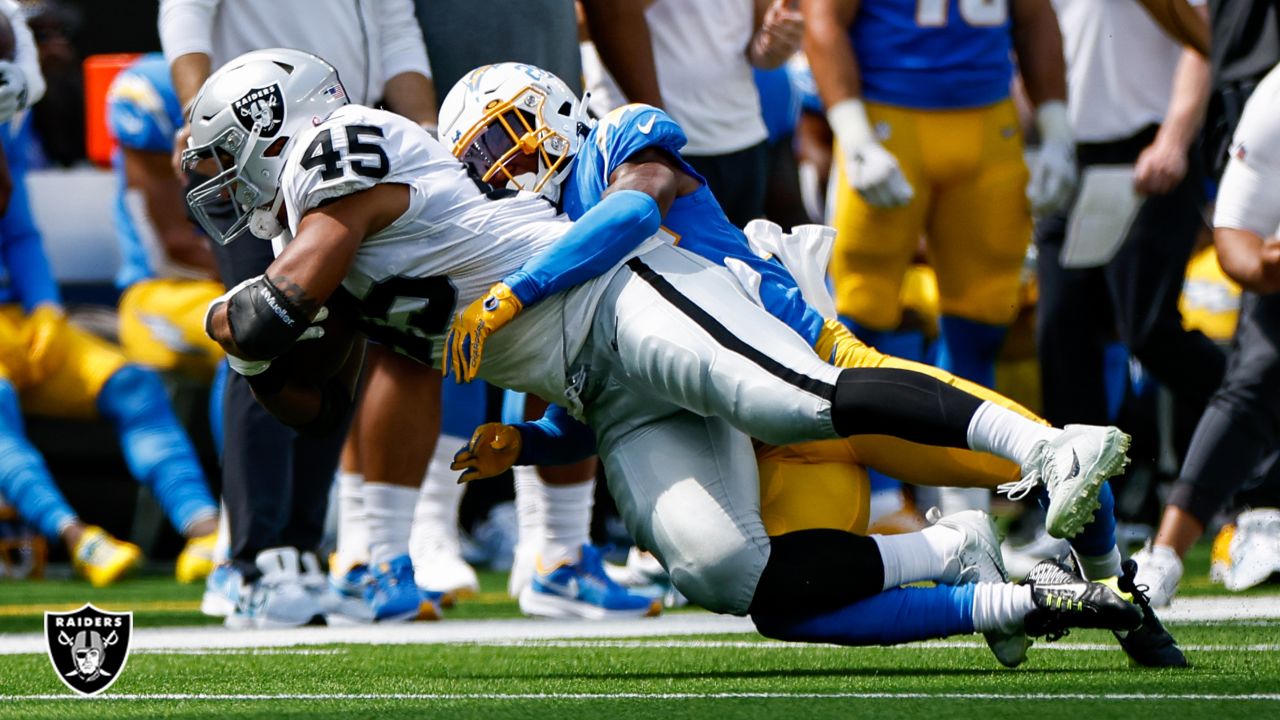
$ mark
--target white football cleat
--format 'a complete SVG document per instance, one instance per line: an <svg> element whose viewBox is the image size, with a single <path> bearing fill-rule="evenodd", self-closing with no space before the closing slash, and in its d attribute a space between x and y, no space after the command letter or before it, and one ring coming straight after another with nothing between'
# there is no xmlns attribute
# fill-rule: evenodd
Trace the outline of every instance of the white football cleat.
<svg viewBox="0 0 1280 720"><path fill-rule="evenodd" d="M1067 425L1055 439L1038 443L1029 459L1022 466L1022 480L999 486L1013 500L1021 499L1039 485L1046 487L1049 498L1045 521L1047 532L1054 537L1068 539L1077 535L1092 518L1095 510L1101 506L1097 497L1103 482L1122 471L1129 461L1126 454L1131 437L1114 427Z"/></svg>
<svg viewBox="0 0 1280 720"><path fill-rule="evenodd" d="M953 560L948 560L947 569L955 573L954 578L945 578L940 581L954 584L989 583L1009 583L1009 578L1004 565L996 529L989 515L981 510L967 510L942 517L937 508L933 508L925 515L931 524L952 529L960 533L964 539ZM1013 632L988 631L983 634L993 654L1002 665L1013 668L1025 661L1031 642L1023 629Z"/></svg>
<svg viewBox="0 0 1280 720"><path fill-rule="evenodd" d="M428 592L440 594L442 606L451 608L457 600L473 597L479 592L479 581L476 572L461 556L460 547L455 544L450 548L447 543L427 544L411 544L411 556L415 572L415 580L418 587Z"/></svg>
<svg viewBox="0 0 1280 720"><path fill-rule="evenodd" d="M1231 564L1223 579L1224 586L1231 591L1242 591L1265 582L1272 574L1280 570L1280 509L1258 509L1241 513L1237 519L1235 532L1230 545Z"/></svg>
<svg viewBox="0 0 1280 720"><path fill-rule="evenodd" d="M1133 585L1144 588L1149 604L1153 607L1167 607L1176 593L1183 573L1183 562L1172 549L1164 546L1154 546L1149 543L1131 557L1138 564Z"/></svg>
<svg viewBox="0 0 1280 720"><path fill-rule="evenodd" d="M324 610L315 598L303 585L298 551L290 546L265 550L259 553L255 562L262 575L255 581L242 588L235 612L226 617L226 626L232 628L254 628L263 629L296 627L311 624L324 624Z"/></svg>

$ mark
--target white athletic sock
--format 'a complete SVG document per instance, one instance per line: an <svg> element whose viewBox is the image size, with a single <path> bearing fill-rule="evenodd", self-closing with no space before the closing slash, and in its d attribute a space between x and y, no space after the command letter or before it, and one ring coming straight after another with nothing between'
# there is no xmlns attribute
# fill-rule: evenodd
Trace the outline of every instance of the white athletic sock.
<svg viewBox="0 0 1280 720"><path fill-rule="evenodd" d="M540 543L544 523L543 514L542 482L535 468L530 466L514 466L512 470L514 478L515 500L518 533L517 538L517 548L536 548Z"/></svg>
<svg viewBox="0 0 1280 720"><path fill-rule="evenodd" d="M579 558L581 547L590 542L590 525L595 486L594 479L584 482L565 485L553 485L541 482L542 505L544 520L542 543L539 549L539 559L543 568L549 569L562 562L574 562Z"/></svg>
<svg viewBox="0 0 1280 720"><path fill-rule="evenodd" d="M337 474L338 492L338 507L337 534L335 572L343 572L358 564L369 563L369 534L365 510L364 487L364 476L360 473L339 470Z"/></svg>
<svg viewBox="0 0 1280 720"><path fill-rule="evenodd" d="M976 583L973 601L972 616L975 632L997 631L1012 632L1023 626L1025 616L1035 608L1030 587L1006 583L984 583Z"/></svg>
<svg viewBox="0 0 1280 720"><path fill-rule="evenodd" d="M1076 556L1085 579L1093 581L1119 576L1122 571L1121 565L1122 559L1118 546L1113 546L1108 553L1098 556L1087 556L1077 552Z"/></svg>
<svg viewBox="0 0 1280 720"><path fill-rule="evenodd" d="M220 507L218 527L218 533L213 552L213 561L217 564L228 562L230 558L230 540L229 517L225 507L225 503L220 501Z"/></svg>
<svg viewBox="0 0 1280 720"><path fill-rule="evenodd" d="M944 516L968 510L981 510L985 512L990 512L992 491L986 488L967 488L943 487L938 489L939 508Z"/></svg>
<svg viewBox="0 0 1280 720"><path fill-rule="evenodd" d="M381 483L365 482L363 487L365 512L368 529L370 563L379 564L408 553L408 545L418 492L418 488Z"/></svg>
<svg viewBox="0 0 1280 720"><path fill-rule="evenodd" d="M458 553L460 545L458 530L458 512L465 486L457 482L457 472L449 469L455 449L466 444L466 439L442 434L438 440L435 452L420 488L413 518L412 546Z"/></svg>
<svg viewBox="0 0 1280 720"><path fill-rule="evenodd" d="M935 525L916 532L893 535L871 535L879 548L884 568L884 590L910 583L924 581L937 581L946 569L948 559L954 556L963 541L963 536L960 532L941 525Z"/></svg>
<svg viewBox="0 0 1280 720"><path fill-rule="evenodd" d="M971 419L967 431L968 444L972 450L991 453L1022 465L1029 458L1034 447L1041 440L1053 440L1062 430L1038 423L1018 413L989 401L984 401Z"/></svg>

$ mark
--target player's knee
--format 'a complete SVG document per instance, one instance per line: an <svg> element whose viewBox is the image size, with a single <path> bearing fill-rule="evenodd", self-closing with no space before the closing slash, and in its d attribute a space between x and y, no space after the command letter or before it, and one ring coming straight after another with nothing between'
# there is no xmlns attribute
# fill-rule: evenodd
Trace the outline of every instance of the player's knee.
<svg viewBox="0 0 1280 720"><path fill-rule="evenodd" d="M746 614L756 590L756 586L767 562L767 551L748 541L730 549L708 552L683 553L673 558L668 555L668 567L674 586L692 602L714 612L738 615Z"/></svg>
<svg viewBox="0 0 1280 720"><path fill-rule="evenodd" d="M131 364L122 367L109 378L100 391L97 402L100 413L116 422L133 421L160 416L167 418L173 414L163 383L156 372Z"/></svg>

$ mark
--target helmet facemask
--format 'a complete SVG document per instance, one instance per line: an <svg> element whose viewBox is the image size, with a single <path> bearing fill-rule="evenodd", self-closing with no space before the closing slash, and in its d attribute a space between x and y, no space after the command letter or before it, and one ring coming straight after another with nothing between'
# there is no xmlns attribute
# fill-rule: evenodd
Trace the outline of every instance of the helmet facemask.
<svg viewBox="0 0 1280 720"><path fill-rule="evenodd" d="M269 203L277 211L278 185L273 181L269 196L268 189L255 183L246 176L243 170L258 140L262 126L256 123L248 133L236 127L229 127L207 144L188 148L182 152L182 166L184 170L208 178L191 189L187 195L187 201L193 215L207 234L222 245L228 243L250 227L252 211ZM281 138L268 149L282 148L288 138ZM233 222L227 224L228 214Z"/></svg>
<svg viewBox="0 0 1280 720"><path fill-rule="evenodd" d="M552 113L572 118L574 107L548 108L548 96L537 87L529 86L507 101L491 100L482 118L454 143L452 151L480 180L492 186L540 193L554 201L558 200L560 183L566 175L576 143L542 119Z"/></svg>

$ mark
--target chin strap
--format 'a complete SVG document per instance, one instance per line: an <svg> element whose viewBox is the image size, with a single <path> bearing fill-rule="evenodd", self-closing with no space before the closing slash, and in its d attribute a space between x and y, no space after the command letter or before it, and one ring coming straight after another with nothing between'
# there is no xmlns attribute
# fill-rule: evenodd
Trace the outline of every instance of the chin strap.
<svg viewBox="0 0 1280 720"><path fill-rule="evenodd" d="M285 229L278 219L280 208L283 202L283 193L278 189L269 209L256 207L251 210L248 225L250 233L261 240L271 240L282 233Z"/></svg>

